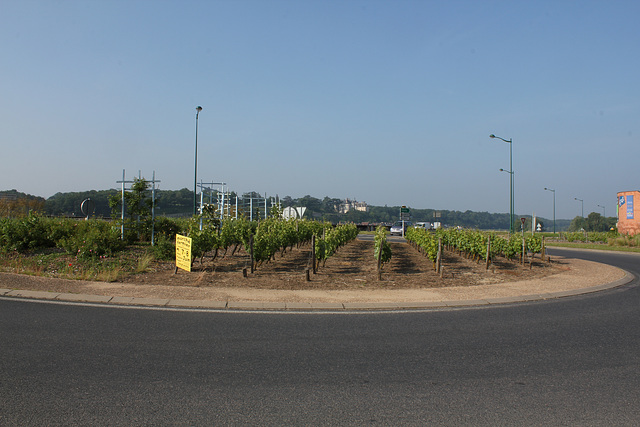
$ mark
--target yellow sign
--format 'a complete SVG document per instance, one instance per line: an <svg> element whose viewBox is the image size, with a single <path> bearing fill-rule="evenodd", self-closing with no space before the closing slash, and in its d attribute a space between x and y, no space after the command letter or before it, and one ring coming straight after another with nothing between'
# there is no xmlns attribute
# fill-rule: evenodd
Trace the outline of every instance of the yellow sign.
<svg viewBox="0 0 640 427"><path fill-rule="evenodd" d="M191 252L192 238L176 234L176 268L180 268L187 271L191 272Z"/></svg>

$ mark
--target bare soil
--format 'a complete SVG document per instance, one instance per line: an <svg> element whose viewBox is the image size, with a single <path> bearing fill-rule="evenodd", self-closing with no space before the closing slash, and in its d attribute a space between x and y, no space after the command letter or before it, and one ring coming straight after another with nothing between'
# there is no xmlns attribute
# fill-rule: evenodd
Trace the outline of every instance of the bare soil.
<svg viewBox="0 0 640 427"><path fill-rule="evenodd" d="M384 266L382 280L378 280L372 242L356 240L342 248L307 281L305 271L309 265L310 247L295 248L277 256L275 260L260 266L257 271L244 277L242 270L249 267L249 256L241 251L231 255L204 258L203 263L196 261L192 273L180 270L176 274L174 262L152 262L143 273L123 276L119 281L91 281L78 277L74 280L62 278L68 276L44 269L37 275L15 274L28 272L5 266L0 274L0 294L13 291L44 291L66 295L77 294L99 296L148 299L162 302L168 299L179 305L194 301L202 303L212 302L322 304L369 303L396 304L400 303L484 300L488 298L512 298L527 295L537 296L588 288L593 286L615 282L625 276L625 271L608 265L576 259L554 257L551 263L541 261L539 257L524 266L504 259L495 260L487 270L483 262L479 263L454 253L445 252L443 260L443 275L435 274L433 263L408 244L391 242L393 254L392 262ZM120 261L125 265L143 259L144 251L131 251ZM132 271L128 266L124 271Z"/></svg>
<svg viewBox="0 0 640 427"><path fill-rule="evenodd" d="M476 262L458 254L444 251L441 274L437 274L431 261L407 243L390 242L393 256L391 261L383 267L382 280L378 278L373 242L357 239L341 248L319 268L316 274L310 273L308 282L306 270L311 268L309 246L289 249L283 254L276 254L275 259L260 265L254 273L250 273L250 256L242 250L224 256L222 250L215 256L206 256L202 262L195 260L191 273L180 269L176 274L174 262L153 262L146 272L128 276L120 281L131 284L200 287L233 287L278 290L341 290L416 289L472 286L537 279L568 270L567 266L562 260L551 263L541 261L540 256L522 266L518 262L501 259L495 260L487 271L484 261ZM242 274L245 267L248 271L247 278Z"/></svg>

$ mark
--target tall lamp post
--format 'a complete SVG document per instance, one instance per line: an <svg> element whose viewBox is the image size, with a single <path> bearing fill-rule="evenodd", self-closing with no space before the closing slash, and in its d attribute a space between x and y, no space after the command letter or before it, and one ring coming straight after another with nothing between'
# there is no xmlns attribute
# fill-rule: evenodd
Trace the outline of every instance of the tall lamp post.
<svg viewBox="0 0 640 427"><path fill-rule="evenodd" d="M584 204L582 199L574 198L574 200L582 202L581 203L581 215L583 219L584 217Z"/></svg>
<svg viewBox="0 0 640 427"><path fill-rule="evenodd" d="M603 218L604 226L603 224L604 231L607 231L606 216L606 210L605 206L601 205L598 204L597 206L602 208L603 210Z"/></svg>
<svg viewBox="0 0 640 427"><path fill-rule="evenodd" d="M196 215L197 211L196 209L197 203L197 160L198 158L197 153L198 131L198 122L199 114L202 109L201 105L196 107L195 130L195 153L194 176L194 194L193 211L193 215Z"/></svg>
<svg viewBox="0 0 640 427"><path fill-rule="evenodd" d="M514 204L514 172L512 162L512 139L507 140L503 138L497 136L492 134L488 137L492 138L496 138L501 140L509 144L510 150L510 167L509 171L501 170L510 173L510 214L509 221L510 219L509 230L509 234L513 233L513 226Z"/></svg>
<svg viewBox="0 0 640 427"><path fill-rule="evenodd" d="M553 192L553 229L554 235L556 232L556 210L555 203L556 199L555 194L555 189L546 188L546 187L543 189L552 192Z"/></svg>

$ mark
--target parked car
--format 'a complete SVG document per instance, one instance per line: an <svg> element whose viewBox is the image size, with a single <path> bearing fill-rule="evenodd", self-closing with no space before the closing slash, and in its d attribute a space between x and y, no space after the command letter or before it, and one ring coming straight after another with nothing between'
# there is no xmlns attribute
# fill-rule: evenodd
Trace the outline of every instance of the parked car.
<svg viewBox="0 0 640 427"><path fill-rule="evenodd" d="M403 221L397 221L390 229L390 234L393 235L403 235L406 230L413 225L411 221L404 221L404 231L403 228Z"/></svg>
<svg viewBox="0 0 640 427"><path fill-rule="evenodd" d="M433 229L433 225L429 222L417 222L414 227L418 229L419 228L421 228L427 230L431 230Z"/></svg>

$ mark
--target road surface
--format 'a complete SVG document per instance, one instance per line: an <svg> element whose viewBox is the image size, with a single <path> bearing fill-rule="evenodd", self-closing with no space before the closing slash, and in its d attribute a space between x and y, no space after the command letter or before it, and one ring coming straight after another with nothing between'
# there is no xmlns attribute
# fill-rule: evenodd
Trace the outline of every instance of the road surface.
<svg viewBox="0 0 640 427"><path fill-rule="evenodd" d="M447 309L402 313L226 313L69 305L0 299L0 425L475 425L637 425L640 421L640 297L638 256L552 249L554 253L603 260L626 269L636 276L629 285L599 293L562 299L477 308Z"/></svg>

